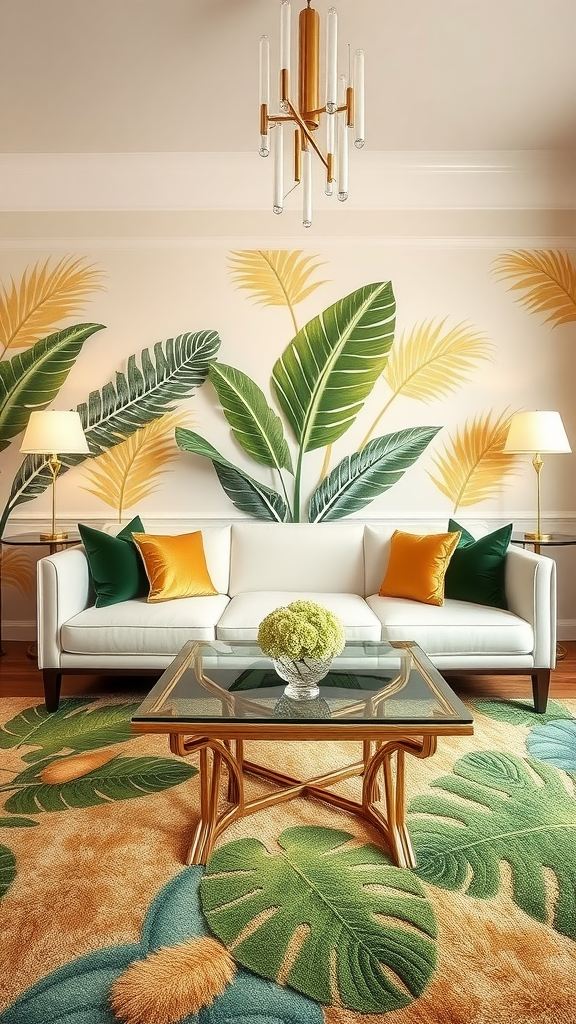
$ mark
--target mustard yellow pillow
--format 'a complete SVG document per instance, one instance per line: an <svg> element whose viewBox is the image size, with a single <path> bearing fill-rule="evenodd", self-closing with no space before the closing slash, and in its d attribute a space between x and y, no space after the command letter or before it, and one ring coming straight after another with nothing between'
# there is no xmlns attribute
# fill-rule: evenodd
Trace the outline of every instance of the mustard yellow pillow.
<svg viewBox="0 0 576 1024"><path fill-rule="evenodd" d="M193 533L173 536L169 535L153 535L145 533L133 533L132 537L140 552L150 584L150 592L147 600L151 603L186 597L216 595L217 591L214 587L207 568L204 551L202 533L198 531Z"/></svg>
<svg viewBox="0 0 576 1024"><path fill-rule="evenodd" d="M379 595L410 599L433 605L442 605L444 601L444 578L452 555L460 538L460 533L446 533L430 535L420 535L397 531L392 535L390 557L386 573L379 591Z"/></svg>

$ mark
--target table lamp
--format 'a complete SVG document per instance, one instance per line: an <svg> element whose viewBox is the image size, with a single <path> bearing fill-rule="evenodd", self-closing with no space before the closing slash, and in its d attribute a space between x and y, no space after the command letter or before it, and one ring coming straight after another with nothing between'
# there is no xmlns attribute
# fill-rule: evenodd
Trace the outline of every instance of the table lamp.
<svg viewBox="0 0 576 1024"><path fill-rule="evenodd" d="M47 463L52 475L52 528L50 533L41 533L39 539L52 542L67 540L68 533L56 530L55 517L55 503L56 477L62 464L57 454L89 454L89 449L78 411L67 411L44 410L32 412L29 419L20 449L24 454L43 454L48 456Z"/></svg>
<svg viewBox="0 0 576 1024"><path fill-rule="evenodd" d="M541 485L540 480L543 463L542 454L571 453L571 448L559 413L555 411L530 411L515 414L512 418L507 438L503 450L508 453L533 454L532 462L537 475L537 528L535 532L524 533L525 540L537 541L552 540L552 535L541 533Z"/></svg>

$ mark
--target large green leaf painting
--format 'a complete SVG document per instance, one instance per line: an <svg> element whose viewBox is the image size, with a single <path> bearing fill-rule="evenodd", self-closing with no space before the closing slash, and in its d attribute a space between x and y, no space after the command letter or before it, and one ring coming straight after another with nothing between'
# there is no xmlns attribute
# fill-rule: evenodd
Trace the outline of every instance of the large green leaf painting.
<svg viewBox="0 0 576 1024"><path fill-rule="evenodd" d="M147 347L141 351L139 367L135 355L129 356L126 373L117 372L115 378L98 391L91 392L87 402L77 406L90 450L90 456L97 456L130 436L142 426L174 409L176 403L187 397L205 381L211 364L216 357L220 343L219 335L213 329L184 334L155 345L152 357ZM44 456L27 455L14 479L9 498L0 521L0 534L9 515L18 504L31 500L41 494L52 481ZM83 462L89 455L61 455L62 466L61 473Z"/></svg>
<svg viewBox="0 0 576 1024"><path fill-rule="evenodd" d="M0 749L12 749L24 746L36 748L26 752L22 757L23 761L33 763L64 751L71 753L84 752L135 738L130 725L132 715L136 710L139 704L122 704L96 705L89 699L63 699L55 713L48 712L43 704L26 709L0 727Z"/></svg>
<svg viewBox="0 0 576 1024"><path fill-rule="evenodd" d="M396 307L391 282L363 286L331 306L301 328L273 368L273 384L280 405L303 452L313 450L334 442L350 427L385 367L394 336Z"/></svg>
<svg viewBox="0 0 576 1024"><path fill-rule="evenodd" d="M406 1006L423 992L433 973L436 960L436 921L424 890L413 873L391 866L383 852L373 845L345 846L352 837L348 833L320 827L296 827L285 830L277 839L282 852L271 852L257 839L242 839L219 848L211 858L200 886L202 907L212 931L229 946L237 962L265 978L278 978L290 950L290 963L285 980L288 985L323 1004L340 1003L359 1012L385 1012Z"/></svg>
<svg viewBox="0 0 576 1024"><path fill-rule="evenodd" d="M173 758L145 757L115 757L93 771L72 780L56 784L44 783L39 775L48 763L42 762L26 769L0 790L10 789L15 791L6 801L5 808L9 813L22 814L37 813L41 811L65 811L71 808L96 806L112 800L122 800L140 798L176 786L196 775L198 770L184 761Z"/></svg>
<svg viewBox="0 0 576 1024"><path fill-rule="evenodd" d="M13 437L25 429L31 410L45 408L54 399L67 377L86 339L104 327L99 324L79 324L57 332L37 342L34 346L16 354L11 359L0 361L0 452L8 447Z"/></svg>
<svg viewBox="0 0 576 1024"><path fill-rule="evenodd" d="M561 933L576 939L576 861L574 854L576 835L576 799L573 791L569 792L565 777L553 767L494 751L483 751L465 755L455 764L452 775L436 779L431 785L446 795L429 794L416 796L410 804L410 831L417 859L417 873L424 881L451 891L462 890L472 897L489 898L497 895L502 885L500 866L507 862L511 871L513 899L523 911L538 921L550 923ZM558 894L550 915L545 871L554 872Z"/></svg>
<svg viewBox="0 0 576 1024"><path fill-rule="evenodd" d="M292 473L292 462L289 449L283 434L282 422L276 413L270 408L262 391L248 376L235 368L216 361L210 368L209 377L219 397L225 417L228 421L237 440L244 450L256 461L279 471L285 469Z"/></svg>
<svg viewBox="0 0 576 1024"><path fill-rule="evenodd" d="M395 484L420 456L426 447L439 431L441 427L416 427L371 440L361 451L344 458L312 494L309 507L309 522L320 522L339 519L360 510Z"/></svg>
<svg viewBox="0 0 576 1024"><path fill-rule="evenodd" d="M230 463L207 441L196 433L185 428L175 428L175 439L180 448L211 459L220 482L227 495L238 509L257 519L279 522L286 522L290 520L290 510L280 494L265 486Z"/></svg>

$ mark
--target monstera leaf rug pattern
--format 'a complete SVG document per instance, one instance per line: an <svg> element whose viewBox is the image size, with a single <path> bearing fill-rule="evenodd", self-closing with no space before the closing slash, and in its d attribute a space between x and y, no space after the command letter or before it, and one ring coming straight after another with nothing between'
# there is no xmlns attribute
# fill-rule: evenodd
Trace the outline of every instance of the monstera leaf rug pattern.
<svg viewBox="0 0 576 1024"><path fill-rule="evenodd" d="M277 806L233 824L220 839L207 867L185 867L184 858L199 808L196 763L171 756L165 737L131 735L130 718L135 706L117 698L64 700L52 716L38 702L4 699L1 730L0 911L3 968L0 974L0 1024L119 1024L353 1024L574 1024L574 980L576 969L576 701L550 702L546 715L536 716L527 702L474 701L475 736L441 739L436 756L425 761L410 760L408 782L410 830L419 864L415 872L394 867L374 831L357 818L304 798ZM355 744L260 744L250 744L249 755L293 773L313 774L356 756ZM341 789L358 795L359 780L348 780Z"/></svg>

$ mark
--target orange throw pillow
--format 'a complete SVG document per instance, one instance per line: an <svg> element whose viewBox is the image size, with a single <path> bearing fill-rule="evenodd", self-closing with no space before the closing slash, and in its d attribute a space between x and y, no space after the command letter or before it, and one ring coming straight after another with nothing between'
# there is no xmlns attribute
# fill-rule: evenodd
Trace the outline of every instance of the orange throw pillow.
<svg viewBox="0 0 576 1024"><path fill-rule="evenodd" d="M133 533L132 537L141 555L150 584L150 592L147 600L151 603L186 597L216 595L217 591L214 587L207 568L201 531L182 535L155 535L143 533Z"/></svg>
<svg viewBox="0 0 576 1024"><path fill-rule="evenodd" d="M452 555L458 543L461 533L446 533L430 535L419 535L396 530L392 536L389 562L386 573L379 591L380 596L404 598L434 605L442 605L444 601L444 578Z"/></svg>

